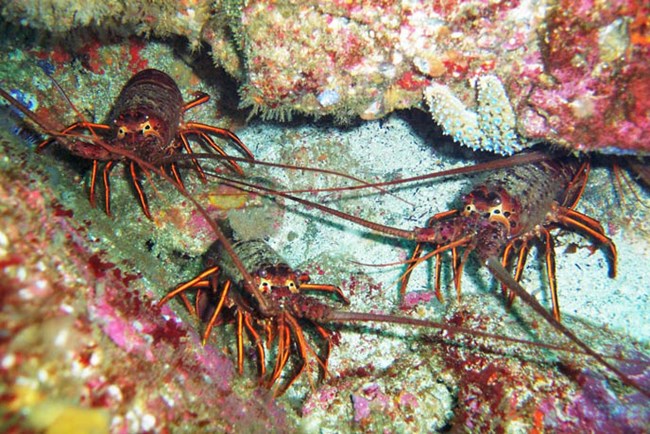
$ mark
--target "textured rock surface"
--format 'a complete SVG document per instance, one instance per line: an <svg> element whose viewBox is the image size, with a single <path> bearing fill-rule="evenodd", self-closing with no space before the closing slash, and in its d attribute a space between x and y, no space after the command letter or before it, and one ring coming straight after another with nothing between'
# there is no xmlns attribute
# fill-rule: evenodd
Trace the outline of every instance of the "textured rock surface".
<svg viewBox="0 0 650 434"><path fill-rule="evenodd" d="M451 97L465 105L461 111L454 105L432 109L435 122L445 125L450 117L470 116L480 105L475 82L486 76L498 76L506 92L501 108L493 111L494 116L514 110L517 132L523 145L542 140L579 150L596 150L607 153L647 153L650 149L650 109L646 96L650 91L650 40L648 21L650 10L643 1L585 2L562 1L504 2L467 1L419 2L332 2L253 1L247 2L157 1L144 4L112 0L108 2L85 2L83 7L57 1L7 2L2 9L3 15L12 22L60 35L73 30L90 29L127 36L134 35L184 36L194 49L205 41L211 48L214 61L238 80L242 103L266 117L286 119L293 113L306 113L318 116L330 114L341 119L377 119L399 108L424 108L422 91L429 85L443 86ZM513 148L508 140L501 144L492 137L486 149L508 154ZM475 146L471 133L466 137L456 131L446 131L464 145Z"/></svg>
<svg viewBox="0 0 650 434"><path fill-rule="evenodd" d="M610 378L589 359L565 354L560 365L544 350L514 348L486 340L387 326L332 326L340 335L324 382L318 384L315 363L284 397L275 400L257 384L253 351L247 359L244 376L237 375L234 366L234 332L231 326L218 327L205 348L197 338L201 327L176 301L160 311L154 302L178 282L193 277L213 236L197 211L170 186L161 181L144 182L155 221L145 219L122 171L116 167L112 176L114 219L89 206L87 198L88 165L52 147L40 155L33 153L35 136L20 128L9 107L0 107L0 176L0 325L0 395L3 429L52 431L77 419L90 431L290 431L322 429L340 432L376 431L386 428L406 432L456 430L638 431L649 424L648 401ZM191 69L169 45L133 39L109 46L91 38L74 57L59 47L8 38L1 41L0 82L41 116L66 124L78 119L44 73L54 76L83 116L102 121L123 84L134 72L149 66L167 71L177 81L186 101L196 89L210 93L214 100L187 113L187 118L233 129L260 159L335 169L371 180L394 179L473 162L469 151L464 157L432 127L429 116L415 111L341 128L325 123L300 121L284 124L256 120L244 128L223 81L201 80L215 71L197 59ZM512 312L505 311L491 277L470 261L463 279L463 301L457 304L449 270L445 270L445 304L434 300L427 266L415 271L403 311L398 310L396 284L403 267L364 267L359 262L385 263L407 258L413 244L376 236L308 209L235 192L214 182L204 185L191 173L186 174L187 189L216 217L228 216L233 226L250 237L264 237L294 265L310 272L315 282L339 284L350 297L354 311L391 312L440 320L492 332L556 343L560 339L518 303ZM624 364L621 368L647 384L648 330L637 325L650 323L647 291L648 211L629 192L616 196L608 169L597 168L578 209L600 220L619 247L619 278L608 280L606 255L576 234L558 235L558 280L565 321L595 348L640 360L646 364ZM453 207L468 185L463 177L401 188L395 196L371 193L312 196L354 215L405 228L423 225L430 215ZM339 185L343 181L307 172L245 167L249 180L290 188ZM547 289L539 261L531 257L522 282L548 306Z"/></svg>

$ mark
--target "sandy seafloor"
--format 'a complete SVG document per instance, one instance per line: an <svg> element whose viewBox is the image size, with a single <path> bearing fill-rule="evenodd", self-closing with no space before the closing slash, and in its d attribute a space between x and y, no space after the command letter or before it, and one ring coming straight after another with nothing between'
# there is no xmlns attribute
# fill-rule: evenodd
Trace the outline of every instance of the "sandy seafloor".
<svg viewBox="0 0 650 434"><path fill-rule="evenodd" d="M554 364L555 356L538 350L515 349L484 339L480 350L466 350L480 340L465 337L459 346L438 343L429 336L438 334L400 326L358 327L334 326L341 335L328 363L329 377L316 383L316 366L270 407L284 416L255 415L265 427L276 424L277 431L336 432L374 431L401 432L500 430L511 432L608 428L636 430L648 424L647 400L623 386L588 359L567 355L563 364ZM63 282L44 282L41 286L58 288L75 301L76 314L90 318L93 339L105 356L90 377L103 373L122 350L134 357L150 352L161 365L168 352L135 338L137 345L115 337L107 326L113 314L134 325L135 335L147 333L127 309L118 314L97 311L99 295L85 303L85 291L73 288L110 286L112 274L82 272L63 259L50 272L42 260L77 255L60 249L66 241L53 237L30 249L28 239L17 237L21 226L40 221L48 234L57 234L120 269L123 275L139 275L127 285L150 303L198 270L201 255L212 237L185 199L159 181L157 196L145 182L155 223L145 220L127 183L115 170L112 179L114 219L87 204L87 175L77 161L52 151L36 156L28 145L8 132L13 126L5 119L2 144L2 210L3 320L9 330L39 327L45 307L32 308L39 293L30 283L30 264L41 263L44 279L65 275ZM412 276L407 299L410 309L400 310L397 280L405 267L369 267L358 263L384 264L406 259L414 245L408 241L396 241L306 207L251 195L222 203L215 198L216 184L203 185L192 175L186 175L189 190L219 216L227 213L232 225L246 237L263 237L294 266L311 273L314 282L337 284L351 297L350 311L390 312L478 327L498 333L533 339L529 325L539 328L540 341L567 344L527 309L506 311L493 278L472 258L464 271L462 301L457 303L448 265L443 272L444 305L432 297L431 269L421 265ZM650 304L647 280L650 258L647 192L637 185L623 188L623 204L616 189L611 167L598 163L577 209L601 221L619 250L618 277L607 278L608 262L604 250L590 251L591 241L575 234L556 230L557 279L565 324L603 353L621 350L628 357L648 359ZM321 167L348 173L368 181L383 181L473 164L473 155L442 137L424 112L404 112L383 119L340 127L327 120L297 119L287 124L254 119L236 131L259 160ZM173 398L175 384L136 382L134 396L123 393L120 401L84 400L53 378L72 376L66 363L58 364L5 331L2 344L3 398L8 404L7 423L44 430L52 421L35 423L33 414L41 403L62 400L68 405L105 408L112 430L189 430L197 420L205 431L239 428L244 422L219 409L199 407L181 417L179 408L191 408L192 399ZM391 189L392 195L374 192L309 195L305 197L376 222L405 229L424 225L429 216L455 206L471 186L471 177L461 176ZM264 179L288 189L343 185L348 181L299 171L244 167L251 180ZM249 363L243 380L230 372L232 382L215 391L210 380L191 383L195 398L212 393L271 399L255 389L253 363ZM543 269L543 253L533 249L521 284L549 307L548 288ZM196 324L176 302L164 316L180 315L181 326L193 337L182 340L179 351L204 353L195 336ZM119 88L116 83L96 91L98 118ZM15 206L15 194L27 191L44 195L38 206ZM226 327L209 347L233 350L232 327ZM216 123L206 108L190 112L199 122ZM42 398L15 400L27 383ZM648 373L637 367L628 370L648 387ZM157 394L170 398L158 409L146 399ZM165 69L172 61L151 57L149 65ZM53 305L46 318L70 313ZM31 366L14 362L20 356L33 361ZM76 91L70 98L76 103L83 99ZM38 369L41 356L48 375ZM125 366L125 376L136 375ZM187 99L191 90L181 88Z"/></svg>

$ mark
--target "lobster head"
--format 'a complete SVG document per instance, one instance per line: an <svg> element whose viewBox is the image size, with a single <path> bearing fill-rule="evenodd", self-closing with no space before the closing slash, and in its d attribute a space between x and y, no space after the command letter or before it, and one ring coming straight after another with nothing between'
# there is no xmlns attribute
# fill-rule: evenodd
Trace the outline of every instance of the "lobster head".
<svg viewBox="0 0 650 434"><path fill-rule="evenodd" d="M262 294L267 294L271 292L286 294L294 294L298 293L300 284L309 281L308 275L295 271L285 263L278 264L266 264L260 267L257 272L253 275L254 281L259 290Z"/></svg>
<svg viewBox="0 0 650 434"><path fill-rule="evenodd" d="M113 120L112 131L112 145L133 153L146 161L155 162L164 158L172 154L175 148L172 141L168 138L167 127L161 120L154 116L148 115L136 110L124 112Z"/></svg>
<svg viewBox="0 0 650 434"><path fill-rule="evenodd" d="M521 208L519 201L514 198L502 186L490 187L481 184L463 198L464 205L462 211L463 216L468 217L476 215L480 219L484 220L492 224L496 223L504 226L506 235L509 236L516 235L519 229L519 223Z"/></svg>

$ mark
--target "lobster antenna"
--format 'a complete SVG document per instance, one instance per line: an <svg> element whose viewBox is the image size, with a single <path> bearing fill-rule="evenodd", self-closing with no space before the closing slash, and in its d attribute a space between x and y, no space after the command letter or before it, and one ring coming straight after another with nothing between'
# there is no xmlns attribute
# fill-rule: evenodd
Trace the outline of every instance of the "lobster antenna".
<svg viewBox="0 0 650 434"><path fill-rule="evenodd" d="M235 265L242 275L244 282L244 286L258 304L260 311L264 314L268 312L268 305L265 299L254 284L251 276L241 262L229 242L216 223L209 214L198 202L195 198L175 183L173 179L157 167L149 163L142 160L130 152L110 145L104 141L91 130L92 136L84 137L84 140L88 140L100 147L113 154L122 156L130 160L135 162L144 169L150 170L172 184L180 194L190 201L193 205L205 219L223 246L226 251L232 258ZM65 128L60 125L55 125L38 117L9 94L0 88L0 95L12 104L46 133L59 138L62 136L57 132ZM83 116L66 96L66 100L73 108L78 115L83 119ZM61 89L57 82L52 78L57 87Z"/></svg>
<svg viewBox="0 0 650 434"><path fill-rule="evenodd" d="M650 397L650 390L647 390L641 385L626 375L617 368L605 360L603 356L592 349L565 326L554 318L549 312L540 305L538 301L527 292L507 271L501 264L498 258L494 256L490 256L485 261L485 265L497 279L511 290L522 299L541 316L554 328L582 349L586 353L592 357L616 375L623 383L636 389L647 397Z"/></svg>
<svg viewBox="0 0 650 434"><path fill-rule="evenodd" d="M534 163L550 159L551 157L538 151L532 151L517 154L513 156L507 157L484 163L479 163L469 167L464 167L449 169L402 179L348 187L334 187L318 189L302 190L288 190L283 192L288 193L308 193L329 192L353 190L358 190L368 188L377 188L408 183L428 180L468 173L478 173L490 170L496 170L514 166Z"/></svg>
<svg viewBox="0 0 650 434"><path fill-rule="evenodd" d="M219 179L225 184L246 191L261 192L266 193L272 196L279 196L296 202L306 206L318 209L326 213L331 214L378 232L405 239L414 240L416 236L414 232L388 226L369 221L355 216L351 216L343 212L320 204L296 197L280 191L234 179L229 178L213 173L205 173L210 176Z"/></svg>
<svg viewBox="0 0 650 434"><path fill-rule="evenodd" d="M406 200L384 189L377 183L372 183L345 173L329 169L319 168L281 163L268 162L256 159L252 159L208 153L192 153L191 155L185 154L174 156L164 161L163 163L185 160L204 159L213 159L248 163L248 164L293 170L297 170L341 177L355 182L360 184L354 188L350 187L334 187L331 191L354 189L376 188L381 193L390 195L410 206L415 206ZM321 189L291 190L284 190L285 193L292 192L319 192L330 191L329 187Z"/></svg>
<svg viewBox="0 0 650 434"><path fill-rule="evenodd" d="M256 165L284 168L294 170L301 170L338 176L352 180L361 184L354 186L322 188L318 189L290 190L282 190L281 193L312 193L360 190L370 188L376 188L383 192L390 193L380 187L396 185L470 173L478 173L490 170L495 170L520 165L529 164L551 159L553 157L538 151L530 151L484 163L479 163L470 167L455 168L397 180L370 183L361 179L333 170L278 163L274 163L253 159L230 156L226 157L218 155L205 153L195 153L191 155L182 155L174 156L171 160L175 161L197 159L210 159L229 160L239 162L244 162Z"/></svg>
<svg viewBox="0 0 650 434"><path fill-rule="evenodd" d="M575 354L592 355L588 352L558 345L550 344L505 336L438 322L408 317L389 315L385 314L339 311L330 311L323 320L332 323L361 322L390 323L394 324L411 325L417 327L439 329L454 334L464 334L486 338L494 340L542 348L557 351L567 352ZM611 356L617 360L618 357Z"/></svg>
<svg viewBox="0 0 650 434"><path fill-rule="evenodd" d="M17 109L22 113L47 134L55 136L59 133L56 132L64 128L60 125L55 125L38 118L33 112L28 109L21 103L14 98L7 92L0 88L0 96L9 101L11 105Z"/></svg>
<svg viewBox="0 0 650 434"><path fill-rule="evenodd" d="M75 105L71 101L66 93L56 79L52 75L45 73L52 82L58 91L63 97L66 101L69 106L73 109L76 115L80 120L86 124L88 129L91 133L94 138L98 138L99 137L93 128L91 124L87 121L85 117Z"/></svg>

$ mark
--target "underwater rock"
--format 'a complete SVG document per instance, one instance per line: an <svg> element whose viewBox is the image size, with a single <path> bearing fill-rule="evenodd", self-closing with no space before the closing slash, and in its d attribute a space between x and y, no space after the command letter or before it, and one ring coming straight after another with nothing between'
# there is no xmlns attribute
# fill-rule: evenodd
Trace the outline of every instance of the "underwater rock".
<svg viewBox="0 0 650 434"><path fill-rule="evenodd" d="M137 208L130 208L131 218L122 215L120 221L112 221L104 215L104 225L96 220L102 211L91 209L83 192L79 190L79 176L64 165L53 164L49 156L37 156L20 138L0 128L0 151L3 157L0 167L0 385L2 429L23 431L27 429L56 433L74 431L92 433L119 432L157 432L192 427L221 431L285 431L285 412L275 401L252 390L242 393L232 361L214 346L202 347L190 321L183 321L167 307L161 309L156 306L158 295L150 289L168 279L176 279L171 261L163 268L151 253L146 246L162 242L151 237L150 222L141 227ZM170 227L165 232L178 240L179 233ZM143 266L151 270L152 274L140 271Z"/></svg>
<svg viewBox="0 0 650 434"><path fill-rule="evenodd" d="M514 111L517 135L536 141L546 141L573 149L617 154L650 152L650 109L646 96L650 88L650 37L647 32L650 8L642 2L572 2L568 0L523 2L356 2L228 1L216 3L194 0L189 2L159 1L145 4L113 0L109 2L84 2L74 9L58 2L9 2L1 10L6 20L61 35L74 29L89 28L125 36L182 35L195 50L205 41L212 49L213 60L238 80L243 105L266 118L289 119L292 113L331 115L344 121L352 118L377 119L399 108L423 107L423 91L434 83L473 112L480 112L474 83L483 76L498 76L510 100L499 111ZM500 121L498 110L489 115L498 118L484 124L494 126ZM485 142L487 150L510 152Z"/></svg>
<svg viewBox="0 0 650 434"><path fill-rule="evenodd" d="M213 430L291 432L316 427L347 433L393 426L396 431L415 432L434 429L528 431L641 430L650 420L648 400L618 384L582 356L562 356L561 364L548 351L505 348L499 343L397 327L341 326L324 382L316 382L317 364L276 401L257 383L254 354L247 355L243 377L234 372L234 328L226 323L204 348L198 337L202 326L176 301L161 310L155 304L175 284L196 274L198 259L214 238L205 221L179 193L157 178L143 185L151 195L154 222L145 219L124 175L113 172L114 219L88 205L87 165L67 158L53 146L41 155L32 153L38 139L0 115L2 133L0 167L0 287L1 303L0 381L3 418L19 429L55 429L70 418L80 416L91 429L117 431ZM332 168L370 180L396 179L470 162L454 153L459 150L435 132L429 114L412 111L344 128L305 119L288 125L254 120L244 129L219 94L219 84L205 82L164 43L135 38L111 46L89 38L77 58L61 47L3 45L0 74L3 84L35 102L38 115L66 124L80 119L46 76L53 75L82 114L99 122L128 78L144 66L169 71L187 99L197 90L210 93L214 99L187 114L198 121L233 128L259 159ZM634 199L622 206L606 170L597 167L579 208L601 220L619 248L619 279L606 279L606 256L580 237L564 234L558 237L558 279L567 324L597 348L642 361L624 370L647 385L647 330L637 327L648 320L646 277L648 210ZM213 183L203 184L190 171L185 180L188 190L215 215L232 208L244 208L228 215L253 236L267 237L293 263L325 282L342 286L356 310L393 312L398 307L395 284L404 268L364 267L359 262L384 263L406 258L413 245L389 241L329 219L305 207L254 198ZM412 279L403 314L423 318L436 318L481 330L554 342L557 337L545 328L517 303L511 312L505 310L494 281L469 260L461 304L456 302L449 266L445 274L445 304L432 297L430 270L422 265ZM406 228L425 224L427 217L451 207L463 195L466 180L460 178L400 189L397 195L366 194L355 197L325 196L350 214ZM332 187L341 180L307 172L245 167L254 182L268 182L290 188ZM542 301L548 292L539 261L530 259L523 281ZM474 83L468 96L452 91L466 112L480 117ZM333 108L345 97L340 87L317 94L318 105ZM406 74L416 96L422 100L417 74ZM372 99L367 116L382 110L382 99ZM435 68L420 59L417 66L435 76ZM510 88L500 75L487 72L480 77L499 77L508 96ZM440 145L431 150L431 139ZM43 409L46 418L35 417Z"/></svg>

